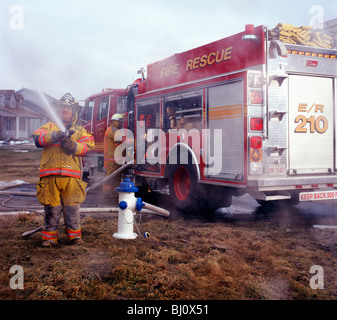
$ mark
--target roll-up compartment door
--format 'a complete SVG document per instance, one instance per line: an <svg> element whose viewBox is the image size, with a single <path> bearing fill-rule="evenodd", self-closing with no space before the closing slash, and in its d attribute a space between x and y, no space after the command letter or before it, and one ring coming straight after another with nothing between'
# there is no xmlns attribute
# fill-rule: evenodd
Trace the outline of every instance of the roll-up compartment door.
<svg viewBox="0 0 337 320"><path fill-rule="evenodd" d="M296 174L325 173L333 171L334 167L334 124L333 79L329 78L309 76L289 75L289 174Z"/></svg>
<svg viewBox="0 0 337 320"><path fill-rule="evenodd" d="M243 100L243 81L241 80L225 84L216 86L208 89L208 126L209 132L207 154L207 158L210 164L207 172L209 176L216 176L220 178L226 178L240 180L243 178L244 168L244 123Z"/></svg>

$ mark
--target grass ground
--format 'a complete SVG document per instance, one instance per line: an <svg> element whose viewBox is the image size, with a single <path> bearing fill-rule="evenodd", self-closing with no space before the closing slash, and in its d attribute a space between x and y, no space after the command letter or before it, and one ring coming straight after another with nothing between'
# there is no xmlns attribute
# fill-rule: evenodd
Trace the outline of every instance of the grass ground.
<svg viewBox="0 0 337 320"><path fill-rule="evenodd" d="M135 240L117 240L112 235L118 229L116 219L85 217L82 222L84 244L77 247L68 245L62 228L60 228L60 246L52 249L41 248L41 234L37 233L27 239L21 239L21 233L39 226L42 222L42 217L38 215L23 215L0 220L0 262L0 298L5 299L67 299L92 300L144 299L149 300L184 299L199 300L218 299L222 300L239 299L336 299L337 295L336 283L337 261L336 231L315 229L309 226L299 225L293 226L276 224L268 222L240 222L222 223L201 221L197 219L147 217L139 226L140 231L150 231L150 238L139 237ZM24 290L12 290L9 285L11 275L8 270L14 265L21 265L24 271ZM310 284L311 275L310 268L314 265L321 265L324 270L324 289L311 289Z"/></svg>
<svg viewBox="0 0 337 320"><path fill-rule="evenodd" d="M41 153L42 153L41 149L37 149L34 145L19 145L15 146L11 146L7 148L3 147L0 148L0 161L1 165L0 172L0 181L22 180L28 183L36 183L38 179L38 172L40 163Z"/></svg>
<svg viewBox="0 0 337 320"><path fill-rule="evenodd" d="M337 298L337 230L313 228L311 223L292 223L287 220L271 220L265 219L228 221L216 218L212 221L179 215L167 219L157 216L143 215L142 220L138 227L141 234L147 230L150 234L149 239L139 236L134 240L118 240L112 236L118 229L116 216L106 217L87 216L82 219L82 224L84 244L80 246L68 246L62 226L60 230L60 244L57 248L47 249L41 247L41 233L37 233L26 239L21 238L21 233L40 226L44 217L36 214L24 215L0 216L0 299L11 300L184 300L264 300L269 299L292 300L328 300ZM17 179L35 183L40 154L36 151L20 152L0 150L0 159L4 164L1 171L1 180L9 181ZM24 288L13 290L10 285L11 277L10 268L15 265L22 266L24 273ZM324 269L323 289L312 289L310 285L315 274L310 273L311 266L320 265Z"/></svg>

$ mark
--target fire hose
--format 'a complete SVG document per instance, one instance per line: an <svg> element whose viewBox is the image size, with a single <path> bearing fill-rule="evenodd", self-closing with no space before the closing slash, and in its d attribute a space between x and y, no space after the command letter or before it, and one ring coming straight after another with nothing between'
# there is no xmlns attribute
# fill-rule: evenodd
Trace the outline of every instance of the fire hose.
<svg viewBox="0 0 337 320"><path fill-rule="evenodd" d="M143 202L145 210L144 208L142 211L144 213L153 214L157 214L166 217L170 216L170 212L166 210L152 205L147 203ZM80 213L99 213L118 212L119 208L80 208ZM22 237L27 237L36 233L42 230L42 226L39 226L38 228L31 230L22 233ZM22 211L24 212L19 212L16 214L25 213L31 213L28 211ZM37 213L42 213L45 211L41 210Z"/></svg>
<svg viewBox="0 0 337 320"><path fill-rule="evenodd" d="M85 189L86 193L95 188L108 181L124 170L129 167L133 164L133 160L123 165L115 171L109 175L97 181L90 186ZM14 195L23 196L31 196L35 197L36 196L36 192L18 192L0 191L0 195L9 195L9 197L0 204L4 206L13 208L13 207L14 206L6 206L5 204L12 199ZM15 208L17 208L18 207L14 207ZM39 211L34 211L37 212Z"/></svg>
<svg viewBox="0 0 337 320"><path fill-rule="evenodd" d="M89 192L94 189L106 182L110 180L133 164L133 161L130 161L122 166L112 173L104 178L97 181L90 186L86 188L86 192ZM156 214L166 217L170 217L170 212L166 210L148 203L143 202L143 206L144 208L143 213ZM97 213L108 212L117 212L119 208L80 208L80 213L86 213L93 212ZM36 192L10 192L0 192L2 194L10 195L10 198L6 199L3 204L13 198L13 195L30 196L36 196ZM21 237L27 237L33 234L42 230L42 226L39 226L38 228L24 232ZM15 214L32 213L31 211L21 211L13 213ZM40 213L42 214L45 210L35 210L33 213ZM3 214L11 214L6 212Z"/></svg>

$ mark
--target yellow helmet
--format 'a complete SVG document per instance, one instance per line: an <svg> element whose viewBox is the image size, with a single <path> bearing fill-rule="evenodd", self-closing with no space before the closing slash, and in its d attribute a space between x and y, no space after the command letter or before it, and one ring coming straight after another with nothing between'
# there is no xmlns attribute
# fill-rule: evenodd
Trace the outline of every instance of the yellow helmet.
<svg viewBox="0 0 337 320"><path fill-rule="evenodd" d="M113 115L110 120L112 121L116 120L119 121L123 121L124 119L124 115L122 114L117 113Z"/></svg>

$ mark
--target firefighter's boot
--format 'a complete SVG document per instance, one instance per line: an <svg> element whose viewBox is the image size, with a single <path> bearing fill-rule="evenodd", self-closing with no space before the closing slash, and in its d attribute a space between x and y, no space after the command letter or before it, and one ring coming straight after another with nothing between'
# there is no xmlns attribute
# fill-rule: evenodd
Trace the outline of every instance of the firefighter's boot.
<svg viewBox="0 0 337 320"><path fill-rule="evenodd" d="M59 205L54 207L49 206L45 206L44 209L45 214L44 219L44 223L42 233L42 239L43 241L42 246L45 247L52 247L57 245L58 243L58 230L59 222L62 210L62 207L63 206Z"/></svg>
<svg viewBox="0 0 337 320"><path fill-rule="evenodd" d="M80 205L75 205L77 206L65 206L64 209L64 213L65 229L69 242L69 244L79 244L84 242L81 238L80 214L79 212L80 210Z"/></svg>

